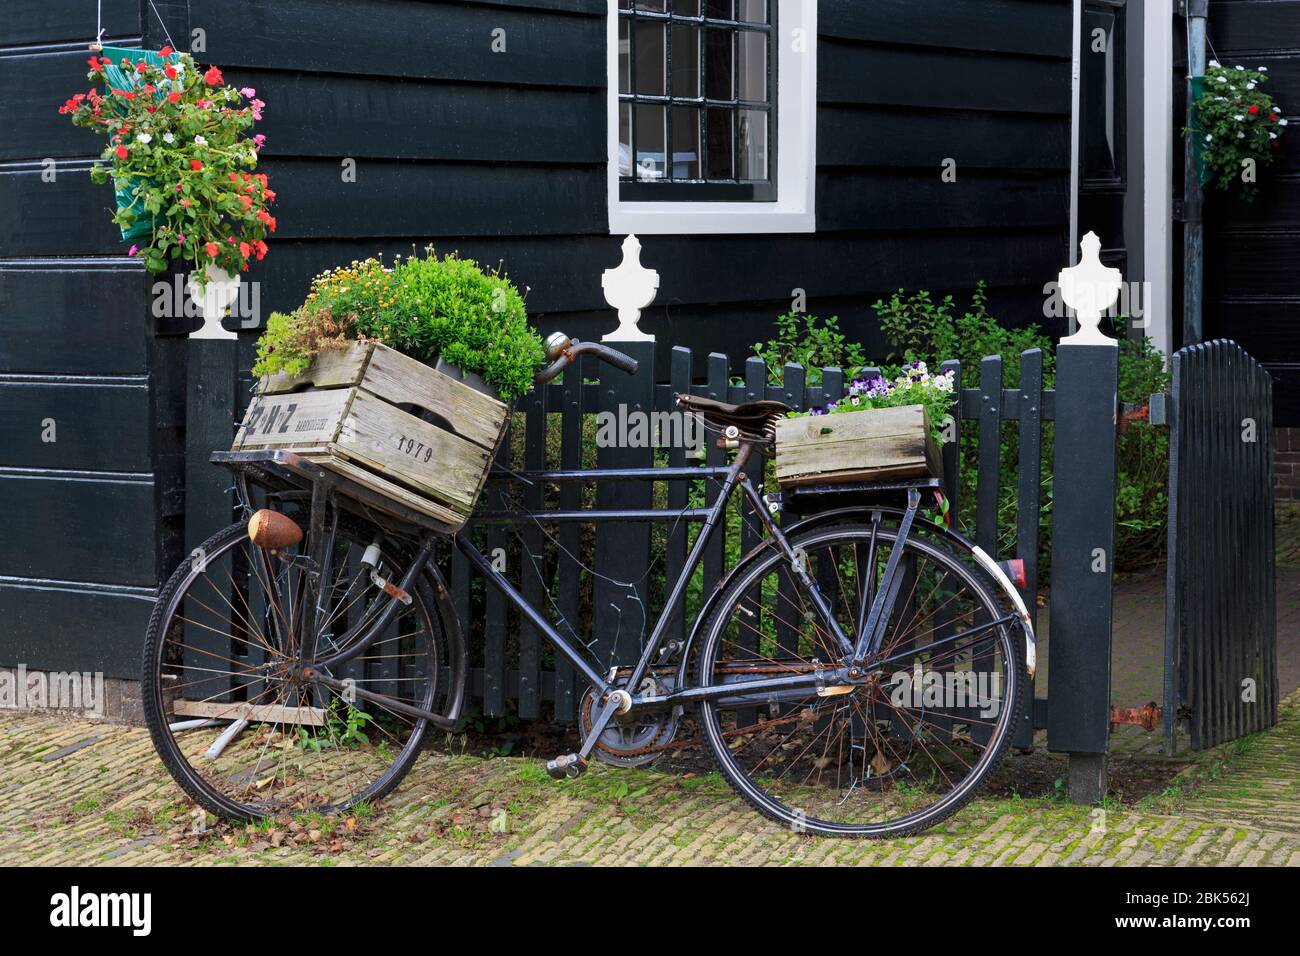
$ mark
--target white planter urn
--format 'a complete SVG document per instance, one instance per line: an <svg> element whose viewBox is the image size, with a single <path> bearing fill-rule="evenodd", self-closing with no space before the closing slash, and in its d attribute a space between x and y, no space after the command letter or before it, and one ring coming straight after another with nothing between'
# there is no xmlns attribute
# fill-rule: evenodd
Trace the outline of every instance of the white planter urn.
<svg viewBox="0 0 1300 956"><path fill-rule="evenodd" d="M238 335L223 328L220 322L239 295L240 277L229 273L209 262L204 271L205 281L200 289L195 273L190 274L187 284L187 291L194 303L199 314L204 320L203 326L191 334L191 338L202 339L235 339Z"/></svg>

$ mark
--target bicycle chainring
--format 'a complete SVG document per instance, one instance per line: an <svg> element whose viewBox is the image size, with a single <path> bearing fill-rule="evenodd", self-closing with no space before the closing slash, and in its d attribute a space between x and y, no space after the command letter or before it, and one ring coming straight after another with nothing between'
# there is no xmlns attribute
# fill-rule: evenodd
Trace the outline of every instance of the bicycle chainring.
<svg viewBox="0 0 1300 956"><path fill-rule="evenodd" d="M593 753L598 760L609 765L624 768L645 766L656 759L675 734L679 721L679 714L665 711L632 713L626 721L616 716L599 737ZM638 696L669 694L676 685L676 674L647 675L643 679ZM579 728L584 737L592 726L598 702L596 689L589 687L580 700L578 711ZM620 687L625 685L627 675L620 675L615 682Z"/></svg>

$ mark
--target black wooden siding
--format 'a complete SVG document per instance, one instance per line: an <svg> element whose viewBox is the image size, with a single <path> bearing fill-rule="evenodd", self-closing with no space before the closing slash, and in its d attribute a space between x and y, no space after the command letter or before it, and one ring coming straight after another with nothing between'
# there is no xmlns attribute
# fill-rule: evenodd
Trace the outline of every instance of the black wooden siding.
<svg viewBox="0 0 1300 956"><path fill-rule="evenodd" d="M1275 164L1260 173L1261 193L1253 204L1244 204L1211 188L1206 192L1204 339L1231 338L1258 359L1274 378L1275 426L1300 426L1300 264L1300 3L1295 0L1211 2L1208 15L1209 37L1223 65L1267 66L1269 78L1266 88L1290 123Z"/></svg>
<svg viewBox="0 0 1300 956"><path fill-rule="evenodd" d="M0 22L0 256L0 552L0 662L49 669L101 669L113 676L136 676L141 638L160 580L178 560L183 515L179 471L183 432L184 339L162 334L151 317L145 273L124 251L105 212L112 193L91 185L86 171L100 144L55 111L71 92L85 87L86 37L94 33L94 8L83 3L8 2ZM143 21L138 0L106 0L106 40L140 44ZM45 160L56 160L54 182L41 181ZM43 441L47 419L53 421L56 441Z"/></svg>
<svg viewBox="0 0 1300 956"><path fill-rule="evenodd" d="M265 168L279 197L271 255L247 277L262 282L262 313L299 304L311 276L332 265L383 251L389 257L429 243L503 266L524 287L538 327L596 337L615 322L600 293L600 270L618 263L620 238L608 236L605 188L605 0L154 0L175 40L205 30L208 61L267 100ZM966 293L983 277L1009 323L1041 321L1042 290L1067 255L1071 27L1069 0L822 0L819 6L817 235L643 236L643 261L661 272L660 297L643 322L666 351L674 343L743 356L801 287L813 312L838 313L845 328L883 354L869 303L899 287ZM176 399L191 351L180 338L158 336L148 312L148 279L127 259L107 214L112 194L85 174L99 143L55 111L69 92L84 87L85 38L93 31L93 6L79 0L10 0L0 24L0 360L0 490L6 507L0 549L0 663L102 667L112 675L132 676L152 590L180 556L182 459ZM106 39L159 47L165 40L147 0L105 0ZM189 463L190 525L214 529L224 518L210 501L224 479L196 460ZM209 414L188 426L221 444L231 425ZM59 420L59 445L40 444L39 421ZM40 182L40 159L58 160L58 183ZM951 156L958 164L957 183L941 182L941 162ZM341 183L342 158L357 159L357 183ZM507 52L491 52L492 30L505 30Z"/></svg>

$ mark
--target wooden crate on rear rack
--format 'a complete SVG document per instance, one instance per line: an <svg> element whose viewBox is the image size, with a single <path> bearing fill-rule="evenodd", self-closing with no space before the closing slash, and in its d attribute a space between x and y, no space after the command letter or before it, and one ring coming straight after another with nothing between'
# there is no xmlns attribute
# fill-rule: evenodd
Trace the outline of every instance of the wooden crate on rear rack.
<svg viewBox="0 0 1300 956"><path fill-rule="evenodd" d="M905 406L781 419L776 426L775 476L782 487L864 481L895 481L941 475L941 456L931 434L930 421L923 405Z"/></svg>
<svg viewBox="0 0 1300 956"><path fill-rule="evenodd" d="M357 342L344 350L322 352L305 372L298 376L276 375L261 380L231 449L237 451L269 449L292 452L435 519L451 531L461 528L472 512L507 424L507 405L383 344Z"/></svg>

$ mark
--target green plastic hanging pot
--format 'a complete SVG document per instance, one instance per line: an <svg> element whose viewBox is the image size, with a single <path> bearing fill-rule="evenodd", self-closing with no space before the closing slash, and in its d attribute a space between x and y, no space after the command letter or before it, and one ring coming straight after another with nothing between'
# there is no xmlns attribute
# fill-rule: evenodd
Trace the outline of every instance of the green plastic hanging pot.
<svg viewBox="0 0 1300 956"><path fill-rule="evenodd" d="M109 89L134 90L137 85L138 75L133 72L124 72L118 64L124 57L136 63L142 59L154 66L162 66L168 63L179 63L180 53L173 53L168 58L155 51L105 46L101 55L111 61L113 65L103 68ZM153 215L142 214L128 227L120 227L122 241L130 241L152 235L156 224ZM141 180L136 179L115 188L115 199L117 210L130 208L141 185ZM155 96L161 101L173 86L170 81L164 81L158 85Z"/></svg>
<svg viewBox="0 0 1300 956"><path fill-rule="evenodd" d="M1203 187L1208 185L1215 179L1215 173L1207 164L1205 158L1206 143L1204 131L1200 128L1194 102L1204 93L1207 77L1202 75L1190 77L1190 101L1188 105L1189 130L1192 137L1193 151L1199 183Z"/></svg>

